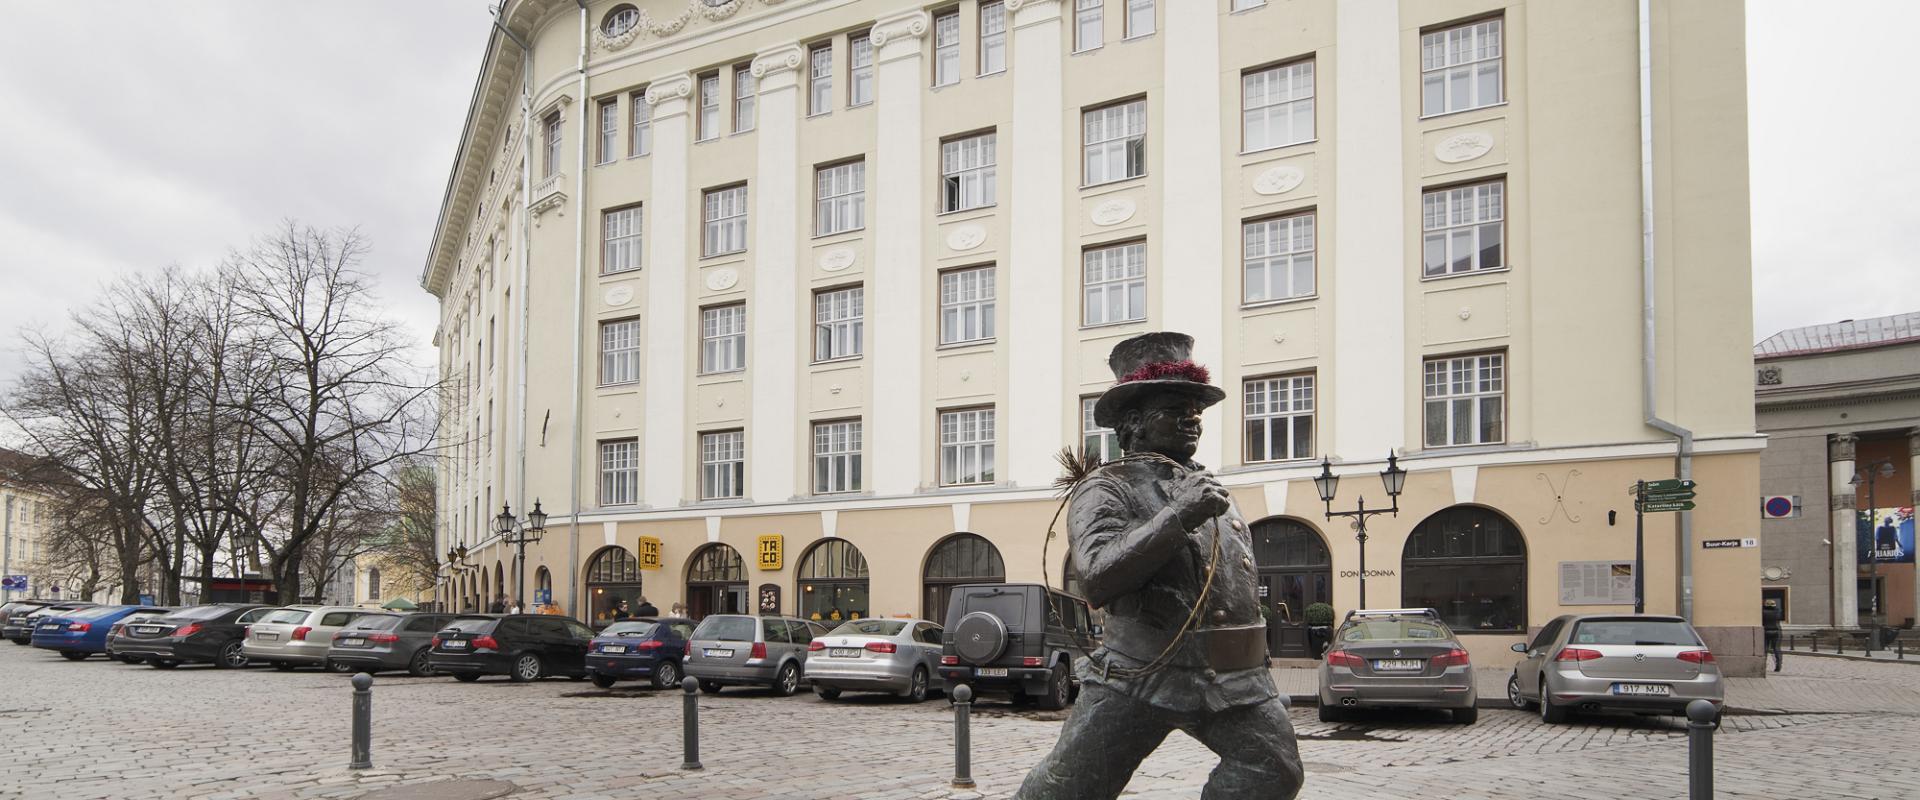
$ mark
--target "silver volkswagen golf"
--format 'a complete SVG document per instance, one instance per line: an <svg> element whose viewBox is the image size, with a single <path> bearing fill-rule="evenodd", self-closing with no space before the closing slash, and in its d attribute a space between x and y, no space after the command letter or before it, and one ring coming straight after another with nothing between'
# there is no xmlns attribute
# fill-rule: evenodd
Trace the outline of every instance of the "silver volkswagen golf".
<svg viewBox="0 0 1920 800"><path fill-rule="evenodd" d="M1446 709L1457 723L1472 724L1477 720L1477 693L1469 655L1434 609L1384 609L1351 611L1335 635L1319 671L1319 719L1330 722L1339 720L1347 709L1362 707L1405 707Z"/></svg>
<svg viewBox="0 0 1920 800"><path fill-rule="evenodd" d="M1510 704L1519 709L1538 708L1543 721L1550 724L1563 723L1574 710L1622 710L1681 715L1690 701L1703 698L1720 707L1725 696L1722 676L1713 655L1686 619L1673 615L1564 615L1545 624L1531 642L1512 646L1524 656L1507 684Z"/></svg>

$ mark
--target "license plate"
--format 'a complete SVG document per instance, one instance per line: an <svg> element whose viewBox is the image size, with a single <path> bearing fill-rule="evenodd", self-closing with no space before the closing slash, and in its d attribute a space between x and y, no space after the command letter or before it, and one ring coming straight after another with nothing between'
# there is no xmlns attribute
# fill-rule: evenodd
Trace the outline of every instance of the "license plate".
<svg viewBox="0 0 1920 800"><path fill-rule="evenodd" d="M1388 659L1386 660L1375 660L1372 667L1377 671L1406 671L1421 670L1424 666L1424 661L1416 659Z"/></svg>
<svg viewBox="0 0 1920 800"><path fill-rule="evenodd" d="M39 629L45 631L57 630L61 628L61 626L57 624L47 624L39 626Z"/></svg>
<svg viewBox="0 0 1920 800"><path fill-rule="evenodd" d="M133 630L136 632L146 634L151 634L159 632L160 628L156 626L136 626Z"/></svg>
<svg viewBox="0 0 1920 800"><path fill-rule="evenodd" d="M979 668L976 674L980 677L1006 677L1010 674L1008 668Z"/></svg>
<svg viewBox="0 0 1920 800"><path fill-rule="evenodd" d="M858 658L862 649L855 648L829 648L829 656L835 658Z"/></svg>
<svg viewBox="0 0 1920 800"><path fill-rule="evenodd" d="M1614 695L1666 696L1670 695L1671 688L1667 685L1655 684L1617 683L1612 686Z"/></svg>
<svg viewBox="0 0 1920 800"><path fill-rule="evenodd" d="M366 641L365 639L355 638L349 638L347 639L342 639L340 643L342 646L357 647L364 646Z"/></svg>
<svg viewBox="0 0 1920 800"><path fill-rule="evenodd" d="M602 649L603 652L612 653L624 653L628 651L625 645L605 645Z"/></svg>
<svg viewBox="0 0 1920 800"><path fill-rule="evenodd" d="M443 649L465 649L468 643L464 640L449 640L442 643Z"/></svg>
<svg viewBox="0 0 1920 800"><path fill-rule="evenodd" d="M734 650L730 649L704 649L703 652L704 657L711 658L730 658L734 656Z"/></svg>
<svg viewBox="0 0 1920 800"><path fill-rule="evenodd" d="M262 641L277 641L279 638L279 634L275 633L259 633L255 638Z"/></svg>

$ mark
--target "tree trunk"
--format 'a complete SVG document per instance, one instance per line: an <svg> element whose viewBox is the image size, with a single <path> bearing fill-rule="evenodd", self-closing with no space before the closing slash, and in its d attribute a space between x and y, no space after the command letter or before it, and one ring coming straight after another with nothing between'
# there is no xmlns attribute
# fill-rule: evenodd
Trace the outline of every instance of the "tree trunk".
<svg viewBox="0 0 1920 800"><path fill-rule="evenodd" d="M270 570L274 579L276 588L280 595L279 602L284 605L302 603L300 591L301 585L301 553L297 550L292 550L283 556L271 557Z"/></svg>
<svg viewBox="0 0 1920 800"><path fill-rule="evenodd" d="M198 599L199 603L206 603L211 601L211 584L214 579L217 545L210 542L202 547L199 553L201 567L199 577L200 584Z"/></svg>
<svg viewBox="0 0 1920 800"><path fill-rule="evenodd" d="M138 512L134 511L122 515L120 536L117 551L121 582L121 604L134 605L140 602L139 570L141 566L140 551L142 521Z"/></svg>

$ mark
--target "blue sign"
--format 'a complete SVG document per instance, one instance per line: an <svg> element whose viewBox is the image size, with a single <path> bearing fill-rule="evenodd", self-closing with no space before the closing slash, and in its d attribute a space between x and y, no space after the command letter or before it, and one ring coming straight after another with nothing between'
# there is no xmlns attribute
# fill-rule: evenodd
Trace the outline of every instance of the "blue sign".
<svg viewBox="0 0 1920 800"><path fill-rule="evenodd" d="M1767 499L1764 505L1764 510L1767 516L1777 518L1783 518L1791 516L1793 511L1792 499L1784 496L1775 496Z"/></svg>
<svg viewBox="0 0 1920 800"><path fill-rule="evenodd" d="M157 605L154 594L139 594L139 604L147 606Z"/></svg>
<svg viewBox="0 0 1920 800"><path fill-rule="evenodd" d="M550 605L552 601L552 589L536 589L534 593L534 602L539 605Z"/></svg>
<svg viewBox="0 0 1920 800"><path fill-rule="evenodd" d="M0 590L11 591L26 591L28 588L28 578L24 575L9 575L5 576L0 576Z"/></svg>
<svg viewBox="0 0 1920 800"><path fill-rule="evenodd" d="M1889 507L1858 511L1857 526L1857 549L1860 563L1915 563L1916 530L1913 507Z"/></svg>

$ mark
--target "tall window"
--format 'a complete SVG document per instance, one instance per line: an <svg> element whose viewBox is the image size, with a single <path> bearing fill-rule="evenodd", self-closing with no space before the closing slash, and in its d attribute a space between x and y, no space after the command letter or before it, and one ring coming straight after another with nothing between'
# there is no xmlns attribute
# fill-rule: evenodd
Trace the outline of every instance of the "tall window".
<svg viewBox="0 0 1920 800"><path fill-rule="evenodd" d="M822 43L812 47L809 53L809 115L818 115L832 111L832 51L830 43Z"/></svg>
<svg viewBox="0 0 1920 800"><path fill-rule="evenodd" d="M703 195L703 256L712 256L745 251L747 245L747 186L741 185L705 191Z"/></svg>
<svg viewBox="0 0 1920 800"><path fill-rule="evenodd" d="M697 141L708 141L718 137L720 125L720 78L718 73L710 73L698 77L698 111L696 137Z"/></svg>
<svg viewBox="0 0 1920 800"><path fill-rule="evenodd" d="M601 468L600 476L601 506L630 505L638 502L638 439L622 439L599 443Z"/></svg>
<svg viewBox="0 0 1920 800"><path fill-rule="evenodd" d="M864 228L864 160L817 168L816 173L816 236L823 236Z"/></svg>
<svg viewBox="0 0 1920 800"><path fill-rule="evenodd" d="M1315 214L1311 211L1278 218L1243 223L1243 298L1246 304L1310 296L1315 293L1315 257L1316 247Z"/></svg>
<svg viewBox="0 0 1920 800"><path fill-rule="evenodd" d="M991 266L946 271L940 274L940 344L950 344L994 339L995 295L995 268Z"/></svg>
<svg viewBox="0 0 1920 800"><path fill-rule="evenodd" d="M813 427L814 445L814 493L819 494L859 491L862 486L862 446L863 424L858 420L816 423Z"/></svg>
<svg viewBox="0 0 1920 800"><path fill-rule="evenodd" d="M1431 607L1456 631L1521 631L1527 627L1526 610L1527 551L1523 538L1512 523L1494 511L1472 506L1456 506L1441 510L1418 524L1405 543L1402 560L1402 607Z"/></svg>
<svg viewBox="0 0 1920 800"><path fill-rule="evenodd" d="M1496 443L1504 442L1504 353L1430 359L1424 362L1425 442L1427 447Z"/></svg>
<svg viewBox="0 0 1920 800"><path fill-rule="evenodd" d="M960 42L959 15L957 10L936 15L934 19L934 66L933 85L937 87L955 84L959 79L959 50Z"/></svg>
<svg viewBox="0 0 1920 800"><path fill-rule="evenodd" d="M1141 176L1145 169L1146 102L1141 99L1087 111L1083 115L1084 184L1091 186Z"/></svg>
<svg viewBox="0 0 1920 800"><path fill-rule="evenodd" d="M651 129L652 107L645 97L645 91L641 90L633 93L630 97L631 115L631 128L629 146L629 157L649 155L651 148Z"/></svg>
<svg viewBox="0 0 1920 800"><path fill-rule="evenodd" d="M638 382L641 374L641 331L640 322L637 318L604 322L600 323L601 343L601 385L614 385Z"/></svg>
<svg viewBox="0 0 1920 800"><path fill-rule="evenodd" d="M986 75L1006 71L1006 15L1003 3L998 0L980 3L979 10L980 40L979 63L979 74Z"/></svg>
<svg viewBox="0 0 1920 800"><path fill-rule="evenodd" d="M1498 104L1503 101L1502 70L1502 20L1496 18L1423 33L1421 39L1422 116L1428 116L1467 110Z"/></svg>
<svg viewBox="0 0 1920 800"><path fill-rule="evenodd" d="M990 483L995 480L994 464L995 452L995 412L991 407L941 412L939 416L942 466L941 485L956 485Z"/></svg>
<svg viewBox="0 0 1920 800"><path fill-rule="evenodd" d="M603 245L602 268L603 275L639 269L642 263L642 207L636 206L608 211L603 214Z"/></svg>
<svg viewBox="0 0 1920 800"><path fill-rule="evenodd" d="M1258 462L1311 458L1313 450L1314 396L1314 375L1301 375L1251 380L1245 382L1244 403L1246 462Z"/></svg>
<svg viewBox="0 0 1920 800"><path fill-rule="evenodd" d="M825 361L860 356L863 351L864 294L861 286L817 292L815 296L815 336L814 361Z"/></svg>
<svg viewBox="0 0 1920 800"><path fill-rule="evenodd" d="M1074 48L1076 52L1099 48L1103 45L1104 33L1104 8L1105 0L1075 0L1074 22L1075 40Z"/></svg>
<svg viewBox="0 0 1920 800"><path fill-rule="evenodd" d="M1126 0L1126 38L1134 38L1150 35L1155 32L1155 0Z"/></svg>
<svg viewBox="0 0 1920 800"><path fill-rule="evenodd" d="M756 125L757 80L752 73L750 63L743 63L733 67L734 89L734 114L733 129L736 133L753 130Z"/></svg>
<svg viewBox="0 0 1920 800"><path fill-rule="evenodd" d="M1310 59L1247 73L1242 78L1243 100L1243 148L1248 152L1311 141L1315 136L1315 90L1314 61Z"/></svg>
<svg viewBox="0 0 1920 800"><path fill-rule="evenodd" d="M1492 182L1424 192L1422 198L1423 252L1423 276L1430 277L1506 267L1503 256L1504 224L1504 181Z"/></svg>
<svg viewBox="0 0 1920 800"><path fill-rule="evenodd" d="M562 132L562 120L560 112L556 111L546 116L542 123L544 146L543 177L551 177L559 171L561 160Z"/></svg>
<svg viewBox="0 0 1920 800"><path fill-rule="evenodd" d="M599 127L599 135L597 153L597 163L602 164L610 163L617 158L617 135L620 124L617 98L609 98L599 102L597 108Z"/></svg>
<svg viewBox="0 0 1920 800"><path fill-rule="evenodd" d="M746 352L746 308L744 302L701 309L702 338L701 373L708 374L740 371L745 368Z"/></svg>
<svg viewBox="0 0 1920 800"><path fill-rule="evenodd" d="M871 103L875 96L874 51L870 34L865 32L849 35L849 66L850 72L848 106L855 107Z"/></svg>
<svg viewBox="0 0 1920 800"><path fill-rule="evenodd" d="M737 498L743 496L744 470L744 431L736 430L701 434L701 459L702 469L701 492L702 499L716 499Z"/></svg>
<svg viewBox="0 0 1920 800"><path fill-rule="evenodd" d="M367 574L367 598L370 600L378 600L382 599L381 590L381 571L376 567L370 567Z"/></svg>
<svg viewBox="0 0 1920 800"><path fill-rule="evenodd" d="M1121 456L1122 452L1114 429L1101 426L1095 419L1095 408L1098 396L1081 398L1081 423L1084 452L1103 462L1113 461Z"/></svg>
<svg viewBox="0 0 1920 800"><path fill-rule="evenodd" d="M996 134L989 132L942 142L942 164L943 186L941 208L942 212L952 212L995 205L996 171Z"/></svg>
<svg viewBox="0 0 1920 800"><path fill-rule="evenodd" d="M1089 326L1141 320L1146 316L1146 250L1143 241L1086 250L1083 255L1084 281L1083 324Z"/></svg>

